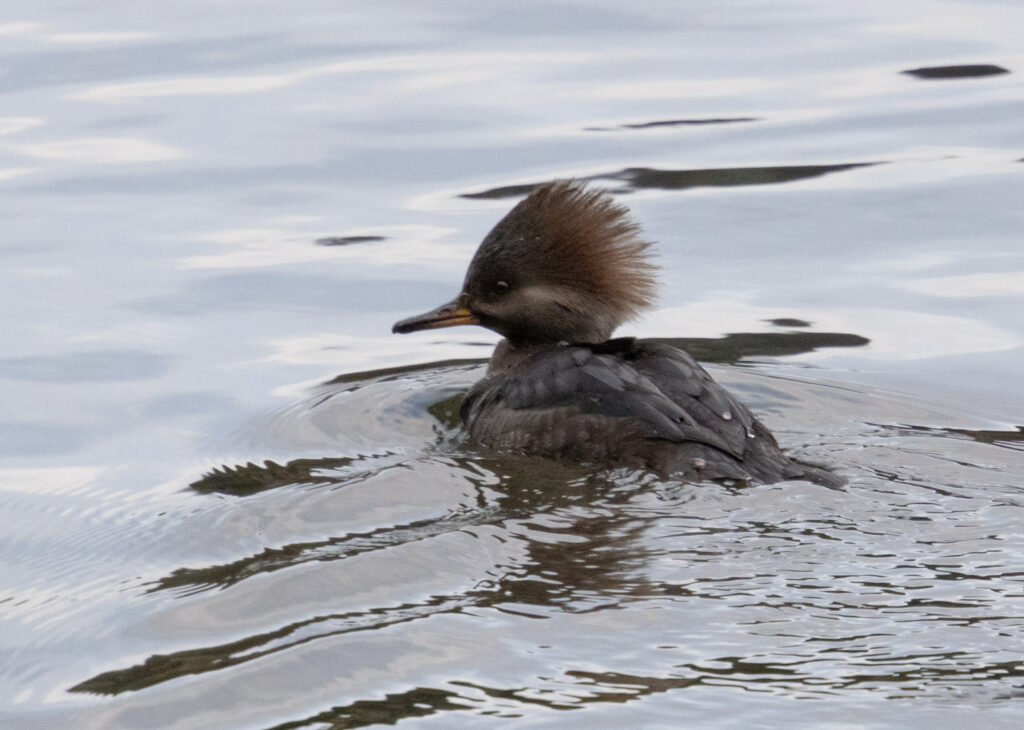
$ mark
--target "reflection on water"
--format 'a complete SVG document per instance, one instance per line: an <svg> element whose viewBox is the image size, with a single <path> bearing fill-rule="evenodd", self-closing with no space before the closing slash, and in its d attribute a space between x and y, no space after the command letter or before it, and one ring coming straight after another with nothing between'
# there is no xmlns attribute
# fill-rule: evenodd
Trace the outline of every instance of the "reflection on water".
<svg viewBox="0 0 1024 730"><path fill-rule="evenodd" d="M267 489L271 489L291 484L326 484L335 482L335 478L321 472L334 469L351 466L354 460L347 458L326 458L322 459L299 459L280 465L268 460L261 465L250 463L239 466L226 466L212 471L193 483L191 487L201 493L218 493L235 496L245 496Z"/></svg>
<svg viewBox="0 0 1024 730"><path fill-rule="evenodd" d="M761 409L779 418L783 443L821 455L853 478L838 490L797 482L744 489L712 484L689 485L622 470L600 472L554 460L496 455L449 438L461 395L449 392L474 372L456 363L426 369L398 368L341 377L314 389L305 405L277 417L301 419L316 410L387 414L412 397L420 419L438 418L442 426L410 453L297 460L217 468L191 484L202 495L266 501L251 508L305 533L315 511L359 506L359 515L373 515L396 497L385 489L413 471L419 478L403 487L431 495L432 474L454 489L437 492L410 521L384 521L314 539L268 544L258 552L203 566L178 568L146 586L149 596L174 596L161 621L179 625L197 611L212 618L237 600L245 600L253 631L227 641L197 642L74 683L72 693L127 695L187 677L226 676L246 665L275 667L294 653L318 667L320 646L328 648L339 691L352 701L326 706L273 727L352 727L455 712L518 716L527 705L561 711L591 704L630 702L667 693L735 687L793 697L829 697L838 692L866 692L892 698L965 695L990 701L1024 686L1024 664L1005 643L1024 626L1007 604L1022 588L1014 551L1024 548L1019 531L1004 529L1021 519L1024 454L1018 446L1023 432L940 428L866 421L887 407L909 415L910 403L880 403L877 394L734 369L716 374L740 393L761 393ZM376 648L396 660L435 662L435 682L368 697L342 689L367 658L342 649L358 635L387 637L398 630L406 639L382 638ZM455 641L466 631L478 637L472 651L500 653L506 640L535 648L520 657L521 670L473 675L450 673L428 656L439 617L448 617L443 634ZM858 345L856 336L802 332L723 338L717 354L724 359L802 347ZM362 573L392 570L385 599L360 591L343 611L315 608L324 569L335 587L360 585ZM403 576L413 587L420 559L401 569L395 557L441 550L451 541L472 548L449 565L426 559L433 572L428 590L401 591ZM552 675L542 657L564 644L559 632L573 615L573 651L587 668L567 664ZM263 620L255 596L290 595L284 613L270 600ZM828 422L828 434L809 430Z"/></svg>
<svg viewBox="0 0 1024 730"><path fill-rule="evenodd" d="M22 380L64 383L116 382L155 378L166 371L169 358L142 351L121 351L99 352L66 352L59 356L31 356L16 358L0 359L0 377Z"/></svg>
<svg viewBox="0 0 1024 730"><path fill-rule="evenodd" d="M981 77L1010 73L1008 69L992 64L972 64L968 65L962 65L931 67L925 67L903 71L903 73L923 79L951 79Z"/></svg>
<svg viewBox="0 0 1024 730"><path fill-rule="evenodd" d="M628 575L631 563L618 553L607 549L612 543L605 538L598 565L578 565L572 539L567 545L557 539L529 546L530 563L539 564L545 581L521 575L479 582L477 589L463 594L435 596L421 603L320 616L228 644L151 657L142 665L105 673L75 686L70 691L113 694L141 689L179 676L217 670L317 639L356 631L377 630L394 623L426 618L436 613L488 607L509 602L556 604L566 602L585 579L587 591L615 583L615 576ZM363 534L349 534L314 543L286 545L230 564L190 571L180 570L160 581L152 590L175 590L178 595L187 595L206 588L227 588L240 581L312 561L328 562L353 558L369 552L397 548L453 532L463 532L516 519L532 520L571 504L583 505L602 494L601 486L582 476L582 468L556 467L531 459L502 465L501 484L486 491L500 490L497 500L480 495L474 506L433 519L382 528ZM482 488L479 471L495 475L486 461L461 463L456 459L453 465L464 474L468 483ZM601 533L609 522L623 521L602 514L571 530ZM367 477L363 475L334 483L344 488Z"/></svg>
<svg viewBox="0 0 1024 730"><path fill-rule="evenodd" d="M328 246L341 246L359 243L377 242L386 240L386 237L381 236L362 235L358 236L338 236L318 238L315 242L317 245Z"/></svg>
<svg viewBox="0 0 1024 730"><path fill-rule="evenodd" d="M883 424L873 424L879 429L905 436L926 435L940 435L954 438L958 435L966 439L977 441L982 443L1015 450L1024 451L1024 446L1017 442L1024 442L1024 426L1019 426L1014 430L965 429L949 428L939 428L908 424L887 425Z"/></svg>
<svg viewBox="0 0 1024 730"><path fill-rule="evenodd" d="M760 121L755 117L733 117L729 118L713 118L691 119L662 120L633 123L626 123L613 127L587 127L584 131L613 131L621 129L649 129L678 126L686 126L716 124L725 124Z"/></svg>
<svg viewBox="0 0 1024 730"><path fill-rule="evenodd" d="M630 189L642 189L646 188L672 190L711 186L736 186L774 184L812 178L857 168L882 164L877 162L863 162L831 165L811 165L718 169L668 170L645 168L629 168L616 172L577 177L581 180L609 180L626 183ZM474 193L465 193L460 197L472 199L499 199L526 195L543 180L530 184L505 186Z"/></svg>
<svg viewBox="0 0 1024 730"><path fill-rule="evenodd" d="M836 348L861 347L870 343L868 339L855 334L818 332L789 332L785 333L732 333L720 338L651 338L687 351L696 359L703 362L736 363L746 357L779 357L812 352L824 348ZM792 324L793 320L782 319L772 322L777 325L791 327L805 324Z"/></svg>

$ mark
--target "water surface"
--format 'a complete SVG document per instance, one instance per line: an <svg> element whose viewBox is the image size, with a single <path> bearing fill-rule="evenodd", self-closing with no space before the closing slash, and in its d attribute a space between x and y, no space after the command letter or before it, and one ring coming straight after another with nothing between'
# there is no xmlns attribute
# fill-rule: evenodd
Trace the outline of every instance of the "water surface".
<svg viewBox="0 0 1024 730"><path fill-rule="evenodd" d="M136 3L113 10L39 1L0 22L0 214L0 298L5 346L0 354L0 652L1 724L22 728L343 728L402 721L403 726L626 727L1018 727L1024 693L1024 386L1019 375L1024 333L1022 11L1012 2L911 3L527 3L508 9L444 2L347 7L311 2ZM648 474L502 456L468 444L458 426L457 405L496 338L467 328L393 338L390 323L452 297L479 238L533 183L571 175L613 191L658 242L664 287L657 310L619 333L677 339L758 413L798 458L830 465L849 480L840 490L797 482L745 488L665 481Z"/></svg>

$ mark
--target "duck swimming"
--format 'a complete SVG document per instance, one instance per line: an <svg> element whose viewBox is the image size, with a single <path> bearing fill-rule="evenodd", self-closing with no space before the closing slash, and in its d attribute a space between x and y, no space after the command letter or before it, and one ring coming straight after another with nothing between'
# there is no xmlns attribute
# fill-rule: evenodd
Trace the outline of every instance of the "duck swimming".
<svg viewBox="0 0 1024 730"><path fill-rule="evenodd" d="M605 466L631 466L691 480L736 480L765 483L800 478L833 485L839 481L833 474L788 459L766 427L683 350L664 344L631 338L611 338L616 327L653 304L657 286L651 248L627 210L608 194L568 180L538 185L489 232L472 258L460 295L435 310L396 322L392 332L401 333L459 325L479 325L503 335L490 360L486 376L472 387L461 406L461 417L472 440L502 451L572 459Z"/></svg>

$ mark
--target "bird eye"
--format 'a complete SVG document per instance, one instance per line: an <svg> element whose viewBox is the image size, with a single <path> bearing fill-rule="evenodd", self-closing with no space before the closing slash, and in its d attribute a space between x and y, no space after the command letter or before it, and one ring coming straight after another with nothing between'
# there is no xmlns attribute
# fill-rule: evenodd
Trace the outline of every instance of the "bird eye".
<svg viewBox="0 0 1024 730"><path fill-rule="evenodd" d="M507 290L511 287L508 282L503 280L499 280L495 283L497 288L503 290Z"/></svg>

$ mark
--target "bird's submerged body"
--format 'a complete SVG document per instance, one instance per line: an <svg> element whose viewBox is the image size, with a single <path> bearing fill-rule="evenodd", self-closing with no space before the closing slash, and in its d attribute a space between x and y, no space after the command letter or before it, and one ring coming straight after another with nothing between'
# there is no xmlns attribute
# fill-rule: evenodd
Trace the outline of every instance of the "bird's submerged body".
<svg viewBox="0 0 1024 730"><path fill-rule="evenodd" d="M587 463L636 467L691 480L727 480L769 482L798 478L820 480L821 472L786 458L768 429L684 351L665 344L620 337L600 344L546 345L525 353L511 352L507 346L497 352L487 377L475 384L463 402L461 414L470 436L480 443L503 451L571 459ZM516 361L511 368L502 366L507 359Z"/></svg>
<svg viewBox="0 0 1024 730"><path fill-rule="evenodd" d="M487 375L468 392L460 412L471 439L501 451L569 459L606 466L632 466L687 479L771 482L798 477L830 485L839 481L830 473L789 460L766 427L684 351L661 343L610 336L618 325L653 302L655 267L649 262L649 244L638 237L639 228L610 196L567 181L539 186L498 223L481 244L470 265L460 296L438 309L396 323L394 331L400 333L464 324L479 324L505 336L492 355Z"/></svg>

